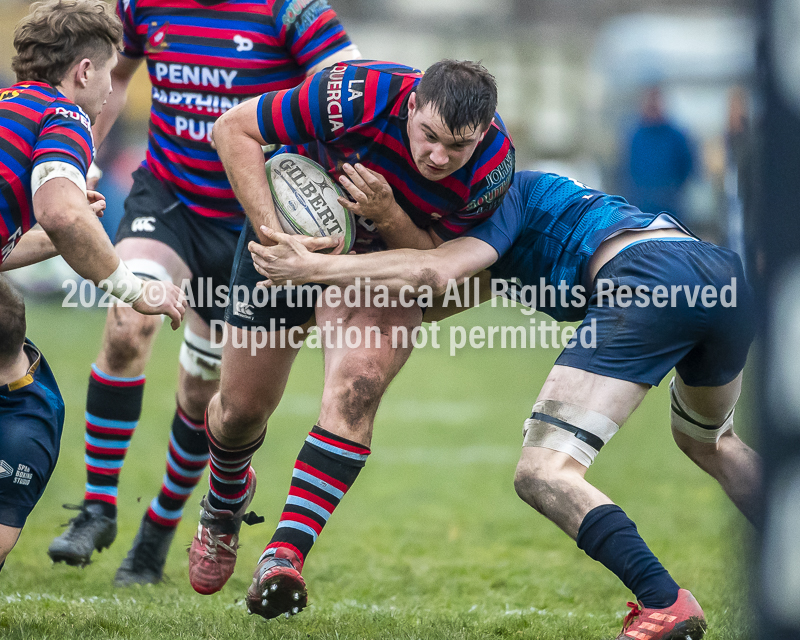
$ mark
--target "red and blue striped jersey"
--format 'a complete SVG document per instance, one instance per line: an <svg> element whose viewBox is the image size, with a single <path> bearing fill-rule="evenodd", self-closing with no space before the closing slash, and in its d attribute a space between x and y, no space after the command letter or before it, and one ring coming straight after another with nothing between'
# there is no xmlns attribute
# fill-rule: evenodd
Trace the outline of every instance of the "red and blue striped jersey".
<svg viewBox="0 0 800 640"><path fill-rule="evenodd" d="M338 178L343 164L357 162L383 175L391 186L397 202L419 228L431 228L443 240L455 238L488 218L500 204L514 177L514 146L498 114L465 166L442 180L434 181L422 177L411 156L407 129L409 97L423 75L419 70L393 63L370 61L354 61L335 65L314 75L293 89L268 93L261 97L258 110L260 131L266 142L291 145L284 150L308 156L322 165L334 178ZM371 223L359 219L355 249L359 252L379 250L385 247Z"/></svg>
<svg viewBox="0 0 800 640"><path fill-rule="evenodd" d="M32 202L31 176L35 167L44 162L65 162L77 168L84 177L93 158L94 148L90 120L83 110L50 85L38 82L21 82L0 91L0 196L0 264L6 259L23 234L36 223Z"/></svg>
<svg viewBox="0 0 800 640"><path fill-rule="evenodd" d="M297 86L305 77L307 70L351 43L336 15L325 0L118 0L117 10L124 27L124 55L133 58L145 57L152 86L152 103L147 154L144 165L158 178L169 185L177 197L193 212L231 226L241 226L244 214L233 192L217 153L210 145L213 124L220 115L245 99L270 91Z"/></svg>

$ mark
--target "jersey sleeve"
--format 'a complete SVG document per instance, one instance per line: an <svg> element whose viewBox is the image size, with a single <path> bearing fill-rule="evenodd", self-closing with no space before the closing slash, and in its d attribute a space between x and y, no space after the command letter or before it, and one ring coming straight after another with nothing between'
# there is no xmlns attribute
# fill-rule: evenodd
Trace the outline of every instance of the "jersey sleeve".
<svg viewBox="0 0 800 640"><path fill-rule="evenodd" d="M515 184L504 195L503 202L490 218L477 226L465 232L465 236L482 240L494 248L499 256L503 256L510 248L523 231L526 206L522 190L519 185Z"/></svg>
<svg viewBox="0 0 800 640"><path fill-rule="evenodd" d="M118 0L116 11L123 27L123 45L122 54L127 57L132 58L142 58L145 54L145 44L144 40L137 31L134 14L135 8L135 0Z"/></svg>
<svg viewBox="0 0 800 640"><path fill-rule="evenodd" d="M492 124L486 137L492 137L478 148L480 155L475 166L469 201L464 208L439 220L432 228L435 233L444 240L449 240L459 236L490 218L501 204L514 179L515 159L515 151L510 138Z"/></svg>
<svg viewBox="0 0 800 640"><path fill-rule="evenodd" d="M69 103L57 102L48 108L42 121L42 127L32 153L32 165L34 169L40 164L48 162L60 162L69 164L79 171L84 179L94 156L94 147L90 121L87 115L78 107Z"/></svg>
<svg viewBox="0 0 800 640"><path fill-rule="evenodd" d="M329 142L339 138L364 122L391 103L393 95L402 89L402 82L385 82L383 76L390 80L389 74L363 66L340 63L315 74L293 89L266 93L259 100L258 110L260 134L268 144L297 145L309 143L315 140Z"/></svg>
<svg viewBox="0 0 800 640"><path fill-rule="evenodd" d="M277 16L286 47L298 65L306 71L336 52L352 44L337 16L326 0L312 0L305 2L285 0Z"/></svg>

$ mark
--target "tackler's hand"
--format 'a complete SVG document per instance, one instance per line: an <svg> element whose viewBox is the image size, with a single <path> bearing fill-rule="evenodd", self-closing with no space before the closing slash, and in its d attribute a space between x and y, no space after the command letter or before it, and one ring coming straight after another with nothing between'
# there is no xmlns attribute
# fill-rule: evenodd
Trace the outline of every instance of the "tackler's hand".
<svg viewBox="0 0 800 640"><path fill-rule="evenodd" d="M255 242L249 242L248 249L251 253L256 271L268 279L258 283L260 286L267 286L288 284L302 284L313 281L314 266L322 256L316 255L314 251L341 247L342 238L323 238L284 234L262 225L260 232L275 245L265 246Z"/></svg>

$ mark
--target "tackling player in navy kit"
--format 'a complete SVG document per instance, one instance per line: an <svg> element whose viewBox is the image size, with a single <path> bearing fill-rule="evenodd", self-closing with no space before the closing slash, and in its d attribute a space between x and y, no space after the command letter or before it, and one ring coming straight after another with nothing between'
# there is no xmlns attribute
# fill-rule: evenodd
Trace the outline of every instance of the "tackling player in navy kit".
<svg viewBox="0 0 800 640"><path fill-rule="evenodd" d="M17 25L14 36L15 56L12 63L18 82L0 93L0 272L34 263L60 253L74 270L143 314L169 314L176 329L184 313L180 289L170 283L144 282L129 271L114 251L96 217L105 208L101 195L86 190L86 174L94 152L90 126L102 109L111 90L111 71L116 63L122 32L120 23L103 0L52 0L32 5L30 14ZM17 540L27 518L43 492L57 461L64 418L64 404L51 371L41 352L26 338L25 306L22 298L0 275L0 568Z"/></svg>
<svg viewBox="0 0 800 640"><path fill-rule="evenodd" d="M100 145L125 105L128 84L144 59L153 89L147 157L136 173L117 235L117 250L132 270L144 278L180 283L191 281L191 304L179 358L179 383L168 448L166 470L160 491L147 508L132 546L114 578L117 586L161 581L167 554L186 503L208 464L208 447L202 421L207 404L218 386L221 349L211 345L210 321L223 318L224 305L205 294L227 284L244 215L211 142L211 130L218 116L251 96L298 85L306 76L337 61L361 57L326 0L203 0L117 0L117 12L125 29L122 54L112 76L114 91L93 132ZM94 550L109 546L115 539L118 483L127 452L141 414L146 367L159 326L157 321L144 319L124 308L111 308L108 315L100 352L90 374L86 410L86 487L80 513L65 532L53 541L48 551L51 559L77 565L87 565Z"/></svg>
<svg viewBox="0 0 800 640"><path fill-rule="evenodd" d="M496 111L497 93L494 78L480 65L466 61L442 60L424 73L402 65L371 61L340 63L308 79L296 89L271 93L237 107L221 117L214 129L215 142L232 184L249 220L241 236L231 284L255 294L260 275L254 270L247 243L262 237L260 225L279 228L260 152L262 143L290 145L282 149L311 157L346 185L364 172L385 177L396 200L404 207L403 223L389 227L361 218L357 227L355 251L373 251L387 247L431 248L466 232L493 214L513 179L514 147ZM232 299L226 315L227 334L233 338L223 346L221 392L208 404L207 425L211 455L210 487L190 553L190 579L196 591L209 594L221 589L234 570L238 529L255 489L255 475L249 463L265 437L267 420L279 402L299 344L286 344L279 339L291 328L308 325L315 315L317 326L341 326L343 331L375 326L387 333L392 326L416 327L423 317L418 305L344 307L308 292L302 305L291 305L284 290L263 305ZM387 344L352 347L326 342L324 388L320 415L298 456L280 525L259 561L247 598L249 610L266 618L299 612L306 604L305 585L300 570L319 533L367 461L375 414L383 393L411 353L409 349ZM266 346L255 352L233 346L264 329L271 335ZM348 203L354 213L361 214L361 203Z"/></svg>
<svg viewBox="0 0 800 640"><path fill-rule="evenodd" d="M557 320L582 321L574 338L559 356L525 423L523 448L514 483L520 497L571 536L582 550L614 572L637 597L618 640L699 640L707 629L704 614L691 593L676 584L639 535L634 524L618 506L583 478L588 467L645 396L675 366L676 376L670 383L670 420L675 443L699 466L714 477L739 509L753 522L758 521L759 456L733 433L733 411L741 389L742 371L753 335L753 300L737 254L697 239L671 215L643 213L623 200L554 174L521 171L499 210L484 224L432 251L401 250L366 256L330 256L308 252L305 243L317 249L331 242L286 235L264 228L263 232L277 247L250 243L257 270L272 284L316 282L345 286L368 275L371 288L385 284L395 296L404 286L421 293L429 286L435 295L443 295L449 280L461 281L488 268L495 284L484 288L484 299L499 291L510 291L516 298L530 300L531 287L553 289L539 309ZM386 188L374 180L350 189L358 199Z"/></svg>

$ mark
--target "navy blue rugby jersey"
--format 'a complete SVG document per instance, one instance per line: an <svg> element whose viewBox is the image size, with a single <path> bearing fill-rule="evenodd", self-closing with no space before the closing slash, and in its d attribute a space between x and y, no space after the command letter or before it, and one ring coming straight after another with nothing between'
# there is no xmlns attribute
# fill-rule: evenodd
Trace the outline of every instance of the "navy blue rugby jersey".
<svg viewBox="0 0 800 640"><path fill-rule="evenodd" d="M555 306L536 306L542 311L559 321L578 321L586 315L586 305L576 306L578 299L569 293L566 297L567 305L561 305L560 283L565 283L571 293L576 286L584 287L584 296L588 301L591 291L585 276L589 261L602 242L611 236L626 230L647 228L660 218L690 234L678 220L666 214L643 212L619 196L609 195L566 177L548 173L526 171L519 172L501 207L490 219L466 234L490 244L500 257L490 269L493 278L517 281L520 285L536 286L537 290L546 285L556 286ZM544 296L546 302L552 301L550 296Z"/></svg>
<svg viewBox="0 0 800 640"><path fill-rule="evenodd" d="M24 81L0 91L0 264L7 258L23 234L36 223L32 203L31 179L34 168L41 163L55 161L73 165L84 177L95 153L89 118L84 111L47 83Z"/></svg>
<svg viewBox="0 0 800 640"><path fill-rule="evenodd" d="M155 176L169 185L175 194L192 212L235 228L241 227L244 213L234 194L217 153L210 145L213 123L223 113L245 100L265 92L294 87L304 79L308 70L336 52L352 44L327 0L118 0L117 11L125 29L123 55L132 58L146 58L152 89L152 104L146 166Z"/></svg>
<svg viewBox="0 0 800 640"><path fill-rule="evenodd" d="M26 375L8 384L0 385L0 459L0 509L0 523L21 529L31 509L43 492L58 459L65 414L64 403L52 372L45 359L32 343L26 339L24 349L31 362ZM21 439L27 443L20 448Z"/></svg>
<svg viewBox="0 0 800 640"><path fill-rule="evenodd" d="M372 61L354 61L335 65L310 77L295 89L268 93L259 99L260 132L267 142L288 145L284 150L308 156L323 166L336 181L344 163L360 163L384 176L392 188L396 201L418 227L431 229L444 240L455 238L490 217L499 205L513 179L514 151L512 140L498 114L466 165L440 181L431 181L420 174L411 156L407 130L409 97L423 76L419 70L393 63ZM355 252L382 250L385 245L371 224L361 219L357 228Z"/></svg>

